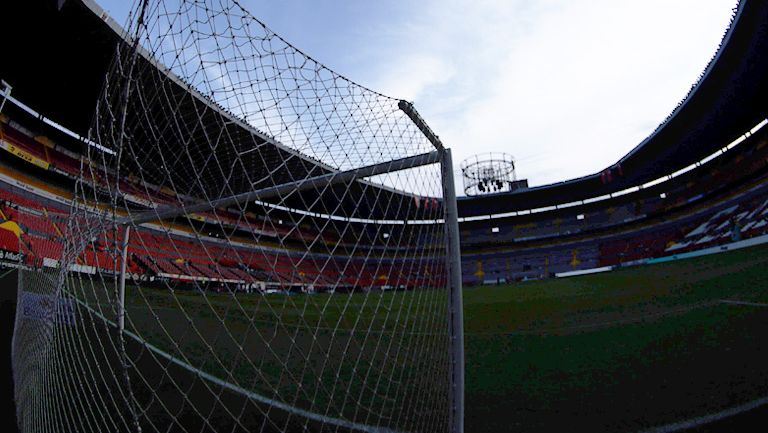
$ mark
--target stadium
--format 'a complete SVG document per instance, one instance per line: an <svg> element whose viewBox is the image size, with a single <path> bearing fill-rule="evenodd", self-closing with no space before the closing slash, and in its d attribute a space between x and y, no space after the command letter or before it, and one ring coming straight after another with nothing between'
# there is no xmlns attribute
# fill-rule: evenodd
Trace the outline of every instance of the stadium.
<svg viewBox="0 0 768 433"><path fill-rule="evenodd" d="M93 0L33 0L5 3L0 81L0 279L3 293L5 402L18 431L244 431L485 432L512 431L762 431L768 404L768 293L768 127L768 2L740 0L719 48L689 93L651 135L602 172L533 188L513 176L474 184L476 194L456 197L452 152L411 103L374 91L332 70L281 37L234 0L139 0L126 24L117 23Z"/></svg>

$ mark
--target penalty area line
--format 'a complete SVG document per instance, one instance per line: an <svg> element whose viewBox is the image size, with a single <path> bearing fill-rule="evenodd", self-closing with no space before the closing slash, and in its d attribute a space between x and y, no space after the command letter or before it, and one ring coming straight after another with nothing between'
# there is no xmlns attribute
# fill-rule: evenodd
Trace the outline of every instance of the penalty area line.
<svg viewBox="0 0 768 433"><path fill-rule="evenodd" d="M768 303L751 302L745 301L731 300L725 299L721 299L720 302L724 304L733 305L747 306L760 307L768 307Z"/></svg>
<svg viewBox="0 0 768 433"><path fill-rule="evenodd" d="M698 427L725 419L734 416L741 414L768 404L768 396L767 396L722 411L683 421L668 424L641 431L637 433L671 433Z"/></svg>

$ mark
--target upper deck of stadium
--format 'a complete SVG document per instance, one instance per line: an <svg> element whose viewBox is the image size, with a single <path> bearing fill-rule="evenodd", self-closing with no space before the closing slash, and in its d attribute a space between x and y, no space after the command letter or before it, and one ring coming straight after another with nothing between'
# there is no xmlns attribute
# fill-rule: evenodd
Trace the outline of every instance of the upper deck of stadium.
<svg viewBox="0 0 768 433"><path fill-rule="evenodd" d="M768 116L768 55L768 3L759 1L742 0L735 10L731 25L724 35L719 49L685 98L656 130L627 154L605 170L611 170L611 181L606 182L602 171L566 181L505 193L476 197L459 197L459 212L464 217L506 213L558 205L612 194L662 178L690 165L695 164L748 132Z"/></svg>
<svg viewBox="0 0 768 433"><path fill-rule="evenodd" d="M162 52L167 41L151 33L146 39L157 39L155 47L139 42L139 55L131 59L133 101L141 101L127 108L131 142L138 144L142 154L134 160L120 158L121 169L140 176L150 185L162 186L164 181L182 187L175 193L188 197L217 198L256 190L376 164L390 165L392 161L433 151L433 146L399 107L400 101L367 89L339 75L305 55L264 27L262 37L278 47L268 54L256 38L249 53L226 53L244 64L263 55L271 56L274 63L265 65L272 77L252 73L262 88L245 78L241 85L252 88L249 101L242 103L237 92L221 99L219 93L235 92L236 82L230 88L203 88L195 78L208 80L202 53L189 68L168 66ZM110 124L109 113L98 112L97 101L109 108L109 89L120 87L109 79L121 80L118 52L132 52L134 43L126 40L128 34L93 1L72 0L64 2L42 0L11 5L6 16L12 25L3 29L9 36L31 32L30 22L39 33L33 41L15 37L18 42L3 55L9 60L0 66L0 77L12 86L10 102L3 110L23 124L31 112L84 137L89 135L107 150L117 144L99 137L98 128L90 129L95 123ZM308 203L332 202L344 217L371 220L414 219L418 206L385 206L381 203L411 202L436 193L416 190L406 192L392 179L378 183L366 180L304 192L293 192L281 202L282 206L318 213L317 209L307 209ZM318 75L300 86L275 89L283 84L281 75L306 73ZM83 143L76 140L57 140L56 130L48 131L54 140L77 153L85 154ZM295 98L302 98L323 112L298 109L293 105ZM376 197L361 204L341 192L356 189L360 196ZM267 92L268 106L261 105L261 91ZM95 159L107 159L106 166L117 163L103 154ZM152 177L166 171L172 179ZM283 60L290 55L298 59L296 64ZM256 124L244 110L261 119ZM329 90L323 79L331 79L333 88ZM259 29L262 24L243 15ZM47 128L32 121L32 128ZM214 67L225 67L226 60ZM272 91L282 92L279 98Z"/></svg>
<svg viewBox="0 0 768 433"><path fill-rule="evenodd" d="M747 132L768 116L768 59L764 54L768 49L768 3L755 0L742 0L735 11L731 26L724 35L720 48L688 95L653 133L607 170L613 170L612 180L607 182L600 172L561 182L503 194L459 199L459 213L464 217L498 214L557 205L611 194L661 178L701 160ZM67 128L85 136L92 122L94 107L122 31L119 25L90 0L12 2L5 12L4 40L14 42L6 44L0 69L0 77L12 85L14 97ZM291 168L320 174L330 169L308 158L302 158L301 163ZM245 124L231 123L231 133L251 137L255 134L269 145L270 137L248 130ZM357 214L375 218L402 218L402 215L377 215L374 209L359 209ZM263 148L265 153L274 153L275 158L285 150L276 143ZM32 32L36 33L36 37L18 37ZM36 22L34 29L29 28L29 22ZM218 110L219 115L228 115Z"/></svg>

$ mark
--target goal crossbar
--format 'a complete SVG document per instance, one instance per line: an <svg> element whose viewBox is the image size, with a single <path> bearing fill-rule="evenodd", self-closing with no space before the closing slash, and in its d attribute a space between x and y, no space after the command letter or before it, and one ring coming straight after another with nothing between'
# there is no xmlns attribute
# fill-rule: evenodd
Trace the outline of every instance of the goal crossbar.
<svg viewBox="0 0 768 433"><path fill-rule="evenodd" d="M194 213L207 211L249 201L263 200L290 193L326 187L349 182L359 179L437 163L441 162L441 156L439 150L358 168L339 172L329 173L300 180L238 194L202 203L185 206L166 206L117 219L117 225L123 225L130 224L137 225L150 222L164 220Z"/></svg>

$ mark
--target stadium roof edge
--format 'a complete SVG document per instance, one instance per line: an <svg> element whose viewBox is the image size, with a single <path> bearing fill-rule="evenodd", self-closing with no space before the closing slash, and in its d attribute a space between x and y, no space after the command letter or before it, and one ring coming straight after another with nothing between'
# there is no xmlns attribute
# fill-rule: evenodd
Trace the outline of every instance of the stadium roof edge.
<svg viewBox="0 0 768 433"><path fill-rule="evenodd" d="M14 98L33 108L40 116L51 119L76 136L88 137L95 111L95 104L104 86L105 72L109 70L117 43L130 43L131 38L126 36L127 30L116 20L94 0L29 0L22 2L12 2L2 7L7 25L0 27L0 37L14 42L5 46L4 57L13 61L0 62L0 77L12 84ZM252 133L255 141L269 143L268 148L297 155L295 165L316 166L321 171L339 171L328 165L279 142L272 137L254 128L192 88L165 68L160 66L159 70L171 77L174 85L211 108L210 112L224 120L223 124L231 125L245 134ZM399 195L406 200L420 199L425 196L377 183L375 179L360 179L356 183L375 186L376 190ZM33 25L35 38L18 38L19 34L29 34ZM376 214L373 218L382 219L393 218L397 216ZM64 143L75 151L77 143ZM148 55L144 52L141 59L147 59ZM382 94L396 102L400 100ZM298 160L307 162L299 165ZM31 123L32 129L38 128Z"/></svg>
<svg viewBox="0 0 768 433"><path fill-rule="evenodd" d="M151 56L141 45L136 45L141 56L156 68L161 71L179 86L183 88L207 106L215 111L220 115L226 118L256 136L260 139L284 151L292 154L308 162L319 166L328 171L337 171L332 167L319 161L313 159L271 137L248 124L241 119L225 110L205 96L192 86L186 83L174 73ZM120 39L129 44L133 40L123 27L93 0L79 0L110 27Z"/></svg>
<svg viewBox="0 0 768 433"><path fill-rule="evenodd" d="M655 131L620 160L625 174L606 184L601 183L600 172L552 184L532 187L525 190L459 201L460 216L505 212L521 208L538 208L567 198L571 201L618 191L652 178L659 173L667 173L686 166L736 138L747 125L751 126L768 115L768 80L754 80L755 76L768 76L768 56L755 56L768 50L768 2L756 0L741 0L723 41L701 77L683 101ZM18 61L0 63L0 77L14 85L14 95L45 116L81 135L86 135L93 111L92 103L102 86L103 71L111 58L111 44L105 38L110 32L123 35L123 28L93 0L67 0L64 5L77 4L82 6L69 8L67 17L72 22L64 22L54 10L55 0L19 1L4 6L8 21L0 33L15 42L6 45L6 58ZM14 18L14 11L30 12L39 21L35 23L36 38L10 38L14 34L29 33L28 21ZM14 63L23 64L24 68L14 67Z"/></svg>
<svg viewBox="0 0 768 433"><path fill-rule="evenodd" d="M705 69L698 80L693 85L690 91L665 120L647 137L625 155L618 161L619 164L630 158L638 152L649 142L653 139L664 126L670 122L688 105L689 101L693 98L700 87L701 83L705 81L720 58L725 48L730 41L735 27L736 27L743 13L747 0L739 0L735 13L728 28L725 33L717 51L708 63Z"/></svg>
<svg viewBox="0 0 768 433"><path fill-rule="evenodd" d="M768 76L768 57L762 53L768 52L768 2L753 0L740 0L718 49L697 81L685 97L665 120L643 141L606 170L563 181L505 193L471 197L460 197L459 202L460 217L468 217L502 213L540 207L560 202L579 200L621 191L694 163L731 142L755 124L768 116L768 81L762 77ZM602 174L610 170L612 179L606 180Z"/></svg>

